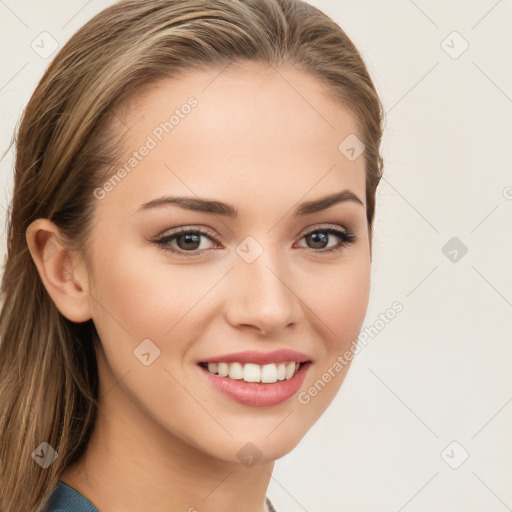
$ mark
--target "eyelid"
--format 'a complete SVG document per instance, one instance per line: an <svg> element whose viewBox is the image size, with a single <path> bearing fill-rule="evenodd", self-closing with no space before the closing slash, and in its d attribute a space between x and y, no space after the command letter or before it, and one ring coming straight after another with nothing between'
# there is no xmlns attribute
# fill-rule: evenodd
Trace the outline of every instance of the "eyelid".
<svg viewBox="0 0 512 512"><path fill-rule="evenodd" d="M176 234L184 231L188 232L189 231L195 231L193 232L199 231L203 232L207 234L213 238L217 238L218 236L214 231L209 228L204 226L190 224L190 225L179 226L175 228L170 228L164 231L160 234L154 238L158 239Z"/></svg>
<svg viewBox="0 0 512 512"><path fill-rule="evenodd" d="M341 224L337 223L331 223L327 222L325 223L314 223L301 230L297 236L300 236L300 233L303 233L302 237L303 236L313 231L319 230L325 228L333 228L340 229L346 232L350 231L347 227Z"/></svg>

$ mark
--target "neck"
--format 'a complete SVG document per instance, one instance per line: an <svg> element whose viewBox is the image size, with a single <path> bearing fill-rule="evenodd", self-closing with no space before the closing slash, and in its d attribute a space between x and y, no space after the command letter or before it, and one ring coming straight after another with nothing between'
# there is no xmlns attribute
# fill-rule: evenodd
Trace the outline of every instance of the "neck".
<svg viewBox="0 0 512 512"><path fill-rule="evenodd" d="M94 430L82 458L62 473L61 480L75 489L92 502L100 512L139 512L144 509L153 512L193 512L206 509L210 512L223 512L237 510L248 512L265 512L265 497L275 461L259 462L251 466L219 459L210 455L179 438L157 423L132 402L112 376L100 372L100 401Z"/></svg>

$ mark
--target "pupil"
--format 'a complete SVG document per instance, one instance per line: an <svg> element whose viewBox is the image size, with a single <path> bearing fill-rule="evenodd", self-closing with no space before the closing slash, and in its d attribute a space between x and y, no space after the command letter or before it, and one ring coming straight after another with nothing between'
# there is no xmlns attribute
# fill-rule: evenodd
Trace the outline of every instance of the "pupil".
<svg viewBox="0 0 512 512"><path fill-rule="evenodd" d="M313 247L316 248L324 248L327 244L327 234L324 232L316 232L309 235L308 236L313 243Z"/></svg>

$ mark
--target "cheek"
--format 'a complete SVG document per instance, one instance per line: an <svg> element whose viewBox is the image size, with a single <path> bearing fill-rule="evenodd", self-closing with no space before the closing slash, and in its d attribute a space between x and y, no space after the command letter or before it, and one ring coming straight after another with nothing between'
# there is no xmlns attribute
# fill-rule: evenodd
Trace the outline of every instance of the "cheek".
<svg viewBox="0 0 512 512"><path fill-rule="evenodd" d="M331 308L332 319L335 331L342 338L344 343L353 339L358 335L366 314L369 297L370 281L370 268L361 263L344 273L338 282L338 287L336 291L333 291L333 296L337 306L336 309Z"/></svg>
<svg viewBox="0 0 512 512"><path fill-rule="evenodd" d="M157 369L159 373L151 372L144 373L148 386L154 385L156 389L168 389L170 375L165 371L183 373L183 367L188 364L189 352L203 332L214 309L211 304L212 291L226 269L205 265L180 264L173 260L166 261L167 255L156 248L141 249L130 248L116 253L103 248L104 254L108 254L110 259L97 259L94 282L93 318L111 368L119 375L134 370L139 371L143 365L137 356L150 351L151 367L143 369Z"/></svg>
<svg viewBox="0 0 512 512"><path fill-rule="evenodd" d="M156 248L149 247L139 248L128 246L123 250L114 248L115 244L110 247L102 247L102 255L97 255L94 282L94 296L97 300L92 304L98 317L109 323L117 323L135 338L156 336L161 338L178 322L183 319L190 309L208 289L208 278L202 276L200 271L193 271L191 266L166 263L166 256Z"/></svg>
<svg viewBox="0 0 512 512"><path fill-rule="evenodd" d="M330 352L341 350L357 338L366 314L369 299L370 285L370 259L362 249L333 266L327 265L323 267L319 266L314 275L313 286L310 279L302 284L304 301L306 302L318 319L315 323L321 330L320 334L324 341L326 350Z"/></svg>
<svg viewBox="0 0 512 512"><path fill-rule="evenodd" d="M334 273L330 270L326 272L324 286L315 287L316 293L309 292L309 298L315 306L310 307L321 321L314 322L318 327L318 334L321 339L321 350L318 346L316 363L309 373L296 399L296 409L300 411L301 425L305 432L316 422L336 396L341 387L351 365L354 352L366 313L369 298L370 280L370 260L361 254L360 259L351 261L344 266L340 265Z"/></svg>

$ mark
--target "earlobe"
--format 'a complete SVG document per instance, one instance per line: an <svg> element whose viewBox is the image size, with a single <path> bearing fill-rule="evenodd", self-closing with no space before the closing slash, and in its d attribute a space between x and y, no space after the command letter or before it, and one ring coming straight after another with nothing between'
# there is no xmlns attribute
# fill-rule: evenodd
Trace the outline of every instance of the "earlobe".
<svg viewBox="0 0 512 512"><path fill-rule="evenodd" d="M29 250L43 284L61 314L71 321L79 323L87 321L92 317L90 309L89 293L85 286L87 275L83 266L79 264L77 252L72 251L63 244L58 227L48 219L41 218L32 222L27 229L26 238Z"/></svg>

